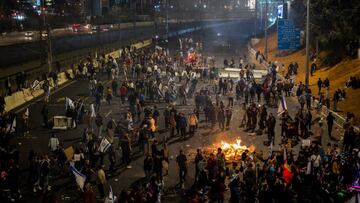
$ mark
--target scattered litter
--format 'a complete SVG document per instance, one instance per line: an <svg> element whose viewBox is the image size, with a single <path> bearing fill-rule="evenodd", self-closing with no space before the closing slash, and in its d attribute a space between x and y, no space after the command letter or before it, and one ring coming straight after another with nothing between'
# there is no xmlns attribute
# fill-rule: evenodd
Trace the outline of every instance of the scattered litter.
<svg viewBox="0 0 360 203"><path fill-rule="evenodd" d="M186 147L190 147L190 145L186 145Z"/></svg>
<svg viewBox="0 0 360 203"><path fill-rule="evenodd" d="M118 179L114 179L115 182L118 182Z"/></svg>
<svg viewBox="0 0 360 203"><path fill-rule="evenodd" d="M20 142L17 144L20 146L23 144Z"/></svg>

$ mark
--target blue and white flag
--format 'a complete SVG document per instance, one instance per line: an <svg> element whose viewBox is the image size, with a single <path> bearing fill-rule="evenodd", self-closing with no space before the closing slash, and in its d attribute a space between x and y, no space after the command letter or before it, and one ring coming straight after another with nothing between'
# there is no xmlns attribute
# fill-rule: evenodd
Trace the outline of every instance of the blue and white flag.
<svg viewBox="0 0 360 203"><path fill-rule="evenodd" d="M90 107L90 114L91 112L90 116L91 118L95 118L96 116L95 107L94 109L94 104L91 104Z"/></svg>
<svg viewBox="0 0 360 203"><path fill-rule="evenodd" d="M99 152L104 153L108 150L111 145L111 143L105 138L103 138L98 149Z"/></svg>
<svg viewBox="0 0 360 203"><path fill-rule="evenodd" d="M111 199L111 203L114 203L115 202L115 198L111 185L110 187L109 198Z"/></svg>
<svg viewBox="0 0 360 203"><path fill-rule="evenodd" d="M268 158L271 159L273 151L273 142L271 139L270 143L269 150Z"/></svg>
<svg viewBox="0 0 360 203"><path fill-rule="evenodd" d="M284 96L282 96L280 101L279 104L277 114L279 116L287 110L287 108L286 101Z"/></svg>
<svg viewBox="0 0 360 203"><path fill-rule="evenodd" d="M78 171L72 164L70 167L70 169L73 173L74 174L77 185L79 186L82 191L86 180L86 176Z"/></svg>
<svg viewBox="0 0 360 203"><path fill-rule="evenodd" d="M66 109L68 109L69 108L74 110L75 108L75 104L74 103L70 98L66 97L66 101L65 106L66 104Z"/></svg>
<svg viewBox="0 0 360 203"><path fill-rule="evenodd" d="M12 122L7 124L6 133L9 133L10 134L15 132L16 130L16 117L15 117Z"/></svg>

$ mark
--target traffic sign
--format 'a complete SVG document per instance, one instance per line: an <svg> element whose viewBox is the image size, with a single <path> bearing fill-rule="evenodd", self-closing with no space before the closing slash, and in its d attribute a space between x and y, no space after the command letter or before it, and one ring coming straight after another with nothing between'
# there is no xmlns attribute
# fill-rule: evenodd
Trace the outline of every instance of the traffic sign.
<svg viewBox="0 0 360 203"><path fill-rule="evenodd" d="M293 21L286 19L278 19L278 24L277 28L278 36L278 49L281 50L291 50L298 49L300 46L300 29L296 28L293 22Z"/></svg>

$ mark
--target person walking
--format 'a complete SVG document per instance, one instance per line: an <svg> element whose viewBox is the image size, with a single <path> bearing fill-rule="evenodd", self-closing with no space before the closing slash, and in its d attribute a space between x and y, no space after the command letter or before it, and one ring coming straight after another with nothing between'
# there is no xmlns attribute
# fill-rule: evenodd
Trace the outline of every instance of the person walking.
<svg viewBox="0 0 360 203"><path fill-rule="evenodd" d="M219 129L224 130L225 128L225 112L223 108L220 108L217 114L217 118L219 125Z"/></svg>
<svg viewBox="0 0 360 203"><path fill-rule="evenodd" d="M96 201L96 196L94 191L90 183L91 182L87 182L84 187L84 191L81 194L83 201L83 203L95 203Z"/></svg>
<svg viewBox="0 0 360 203"><path fill-rule="evenodd" d="M111 104L111 101L113 96L113 92L111 88L109 87L107 87L106 94L106 100L109 105Z"/></svg>
<svg viewBox="0 0 360 203"><path fill-rule="evenodd" d="M318 90L318 95L320 95L322 86L323 84L323 82L320 77L317 82Z"/></svg>
<svg viewBox="0 0 360 203"><path fill-rule="evenodd" d="M176 121L175 114L174 112L170 112L169 120L170 136L171 138L174 137L176 126Z"/></svg>
<svg viewBox="0 0 360 203"><path fill-rule="evenodd" d="M275 141L275 130L276 120L272 113L269 113L269 115L267 121L267 126L268 140L270 144L272 141L274 145Z"/></svg>
<svg viewBox="0 0 360 203"><path fill-rule="evenodd" d="M129 169L133 168L132 167L130 164L131 159L130 158L132 149L131 148L131 142L128 133L125 133L123 139L121 143L122 154L123 158L123 163L126 164L126 168Z"/></svg>
<svg viewBox="0 0 360 203"><path fill-rule="evenodd" d="M128 92L128 90L125 84L126 83L123 83L120 88L119 91L122 104L125 104L125 99Z"/></svg>
<svg viewBox="0 0 360 203"><path fill-rule="evenodd" d="M198 123L198 119L196 115L194 114L196 113L191 113L188 120L189 120L189 134L190 136L194 136L196 127L197 127Z"/></svg>
<svg viewBox="0 0 360 203"><path fill-rule="evenodd" d="M333 111L336 112L337 110L337 102L338 102L340 98L338 92L336 91L333 96Z"/></svg>
<svg viewBox="0 0 360 203"><path fill-rule="evenodd" d="M178 165L179 173L179 177L181 188L184 189L184 186L185 178L187 174L187 161L186 154L185 156L182 149L181 151L180 149L179 154L176 158L176 161Z"/></svg>
<svg viewBox="0 0 360 203"><path fill-rule="evenodd" d="M233 86L232 88L231 86L228 92L228 106L229 106L233 107L234 103L234 98L235 94Z"/></svg>
<svg viewBox="0 0 360 203"><path fill-rule="evenodd" d="M49 182L50 164L50 160L47 155L44 155L40 163L40 187L37 187L41 190L42 188L44 195L51 187L49 186Z"/></svg>
<svg viewBox="0 0 360 203"><path fill-rule="evenodd" d="M95 94L94 98L95 96L95 109L94 109L97 113L100 109L102 97L101 93L98 91L96 91Z"/></svg>
<svg viewBox="0 0 360 203"><path fill-rule="evenodd" d="M204 159L204 157L203 156L200 148L198 148L197 151L197 153L195 157L195 182L198 182L199 178L200 170L201 170L201 166L200 161L201 163Z"/></svg>
<svg viewBox="0 0 360 203"><path fill-rule="evenodd" d="M54 133L52 133L51 138L49 140L48 146L53 153L54 151L54 153L58 150L59 146L60 142L59 144L59 139L57 137Z"/></svg>
<svg viewBox="0 0 360 203"><path fill-rule="evenodd" d="M104 169L104 165L100 165L97 172L97 184L99 192L100 198L103 199L105 198L105 193L104 186L106 182L106 177Z"/></svg>
<svg viewBox="0 0 360 203"><path fill-rule="evenodd" d="M111 84L113 96L117 96L117 94L118 84L116 80L113 80Z"/></svg>
<svg viewBox="0 0 360 203"><path fill-rule="evenodd" d="M150 153L147 153L146 158L144 160L144 168L145 178L148 183L150 180L153 169L153 159Z"/></svg>
<svg viewBox="0 0 360 203"><path fill-rule="evenodd" d="M232 107L228 106L225 111L226 123L226 129L227 131L230 127L230 123L232 116Z"/></svg>
<svg viewBox="0 0 360 203"><path fill-rule="evenodd" d="M332 137L332 130L335 118L332 114L332 112L329 112L327 117L326 117L328 129L328 135L330 139L334 139Z"/></svg>
<svg viewBox="0 0 360 203"><path fill-rule="evenodd" d="M183 139L187 136L186 135L187 119L186 119L184 114L183 113L179 113L178 123L180 132L181 139Z"/></svg>
<svg viewBox="0 0 360 203"><path fill-rule="evenodd" d="M95 119L95 123L97 127L98 133L97 131L97 136L100 137L102 133L103 123L103 119L101 115L99 114L101 113L97 113Z"/></svg>
<svg viewBox="0 0 360 203"><path fill-rule="evenodd" d="M47 104L44 104L42 108L41 113L43 120L43 125L46 129L47 128L49 127L48 118L49 110Z"/></svg>
<svg viewBox="0 0 360 203"><path fill-rule="evenodd" d="M49 102L50 92L50 85L48 80L44 80L43 86L42 86L44 93L45 96L44 99L45 102Z"/></svg>

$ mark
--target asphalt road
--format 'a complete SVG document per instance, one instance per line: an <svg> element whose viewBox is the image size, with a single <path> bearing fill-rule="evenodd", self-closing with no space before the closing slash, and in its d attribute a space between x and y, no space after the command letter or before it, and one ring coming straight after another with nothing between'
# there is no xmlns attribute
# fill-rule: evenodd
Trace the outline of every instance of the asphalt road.
<svg viewBox="0 0 360 203"><path fill-rule="evenodd" d="M78 35L88 34L92 34L96 32L106 32L110 30L114 30L127 29L133 27L133 23L123 23L120 25L121 24L111 25L104 25L100 26L104 29L100 29L96 31L91 29L81 29L80 31L76 32L69 26L69 27L53 29L51 31L51 37L54 38L65 36ZM38 30L34 30L32 31L25 31L17 32L5 33L0 36L0 46L2 46L20 43L24 43L37 41L40 39L40 35ZM154 24L151 22L137 22L138 26L151 26ZM30 35L28 34L31 33Z"/></svg>
<svg viewBox="0 0 360 203"><path fill-rule="evenodd" d="M221 131L216 128L212 131L201 122L195 136L180 141L178 138L169 139L168 143L170 155L169 174L164 177L165 188L163 192L163 202L186 202L183 195L183 192L178 189L178 173L176 163L174 159L180 149L184 150L188 157L189 163L188 177L185 184L186 189L193 184L194 170L193 158L197 148L206 148L223 140L231 142L238 138L242 139L242 144L248 146L253 145L258 152L263 151L266 155L269 148L262 143L267 139L266 135L254 136L248 134L238 127L244 113L240 106L243 101L236 101L229 131ZM193 34L193 38L201 38L204 42L205 56L215 56L217 64L217 66L222 66L222 62L224 58L230 59L231 57L238 58L240 55L247 54L247 47L246 30L242 32L242 36L230 30L222 30L222 37L217 36L218 30ZM52 130L45 129L41 127L41 118L40 113L43 102L38 101L29 105L31 126L30 134L26 136L17 136L11 139L11 143L15 145L19 148L21 156L21 168L24 169L28 166L27 155L30 149L34 149L39 154L49 153L47 145ZM114 176L108 178L108 186L111 185L115 194L119 195L121 190L139 182L144 177L143 168L143 161L144 157L138 154L134 154L131 164L133 169L125 169L123 165L119 165L121 158L121 153L117 150L117 169ZM73 99L80 98L86 99L87 103L91 102L93 98L88 98L88 81L83 80L68 83L65 87L62 87L51 95L49 105L50 117L54 115L65 115L65 106L64 101L59 101L60 98L68 97ZM64 177L52 176L49 182L56 194L60 202L79 202L79 193L76 189L75 182L70 178ZM85 126L80 124L77 128L65 131L57 131L56 133L65 147L71 146L75 147L81 145L81 138L83 130ZM105 120L106 124L108 119L122 120L121 115L127 111L127 106L121 105L119 98L115 98L110 105L102 103L101 113L103 116L108 115ZM24 202L39 202L41 194L33 194L29 189L23 190L24 198ZM294 115L297 110L298 105L295 98L289 97L286 99L290 114ZM176 105L178 111L188 113L194 109L194 104L193 99L189 99L188 106ZM280 137L280 126L277 125L274 150L279 149ZM172 55L176 50L176 40L170 42L169 47ZM218 46L218 41L229 42L230 46L229 48ZM209 87L208 83L200 82L197 87L199 89L203 87ZM156 135L160 141L169 133ZM160 115L160 129L163 128L163 117ZM157 104L161 112L165 105L163 104ZM27 174L22 172L22 180L26 180ZM268 111L275 113L277 109L271 107ZM106 169L108 166L107 157L105 157L105 161ZM108 82L104 76L100 78L106 83ZM295 148L295 152L298 151L299 145ZM329 141L324 139L323 144ZM247 60L253 60L249 56ZM222 98L226 104L226 98ZM200 120L205 119L201 115ZM134 151L139 150L135 147ZM97 191L96 187L93 188Z"/></svg>

